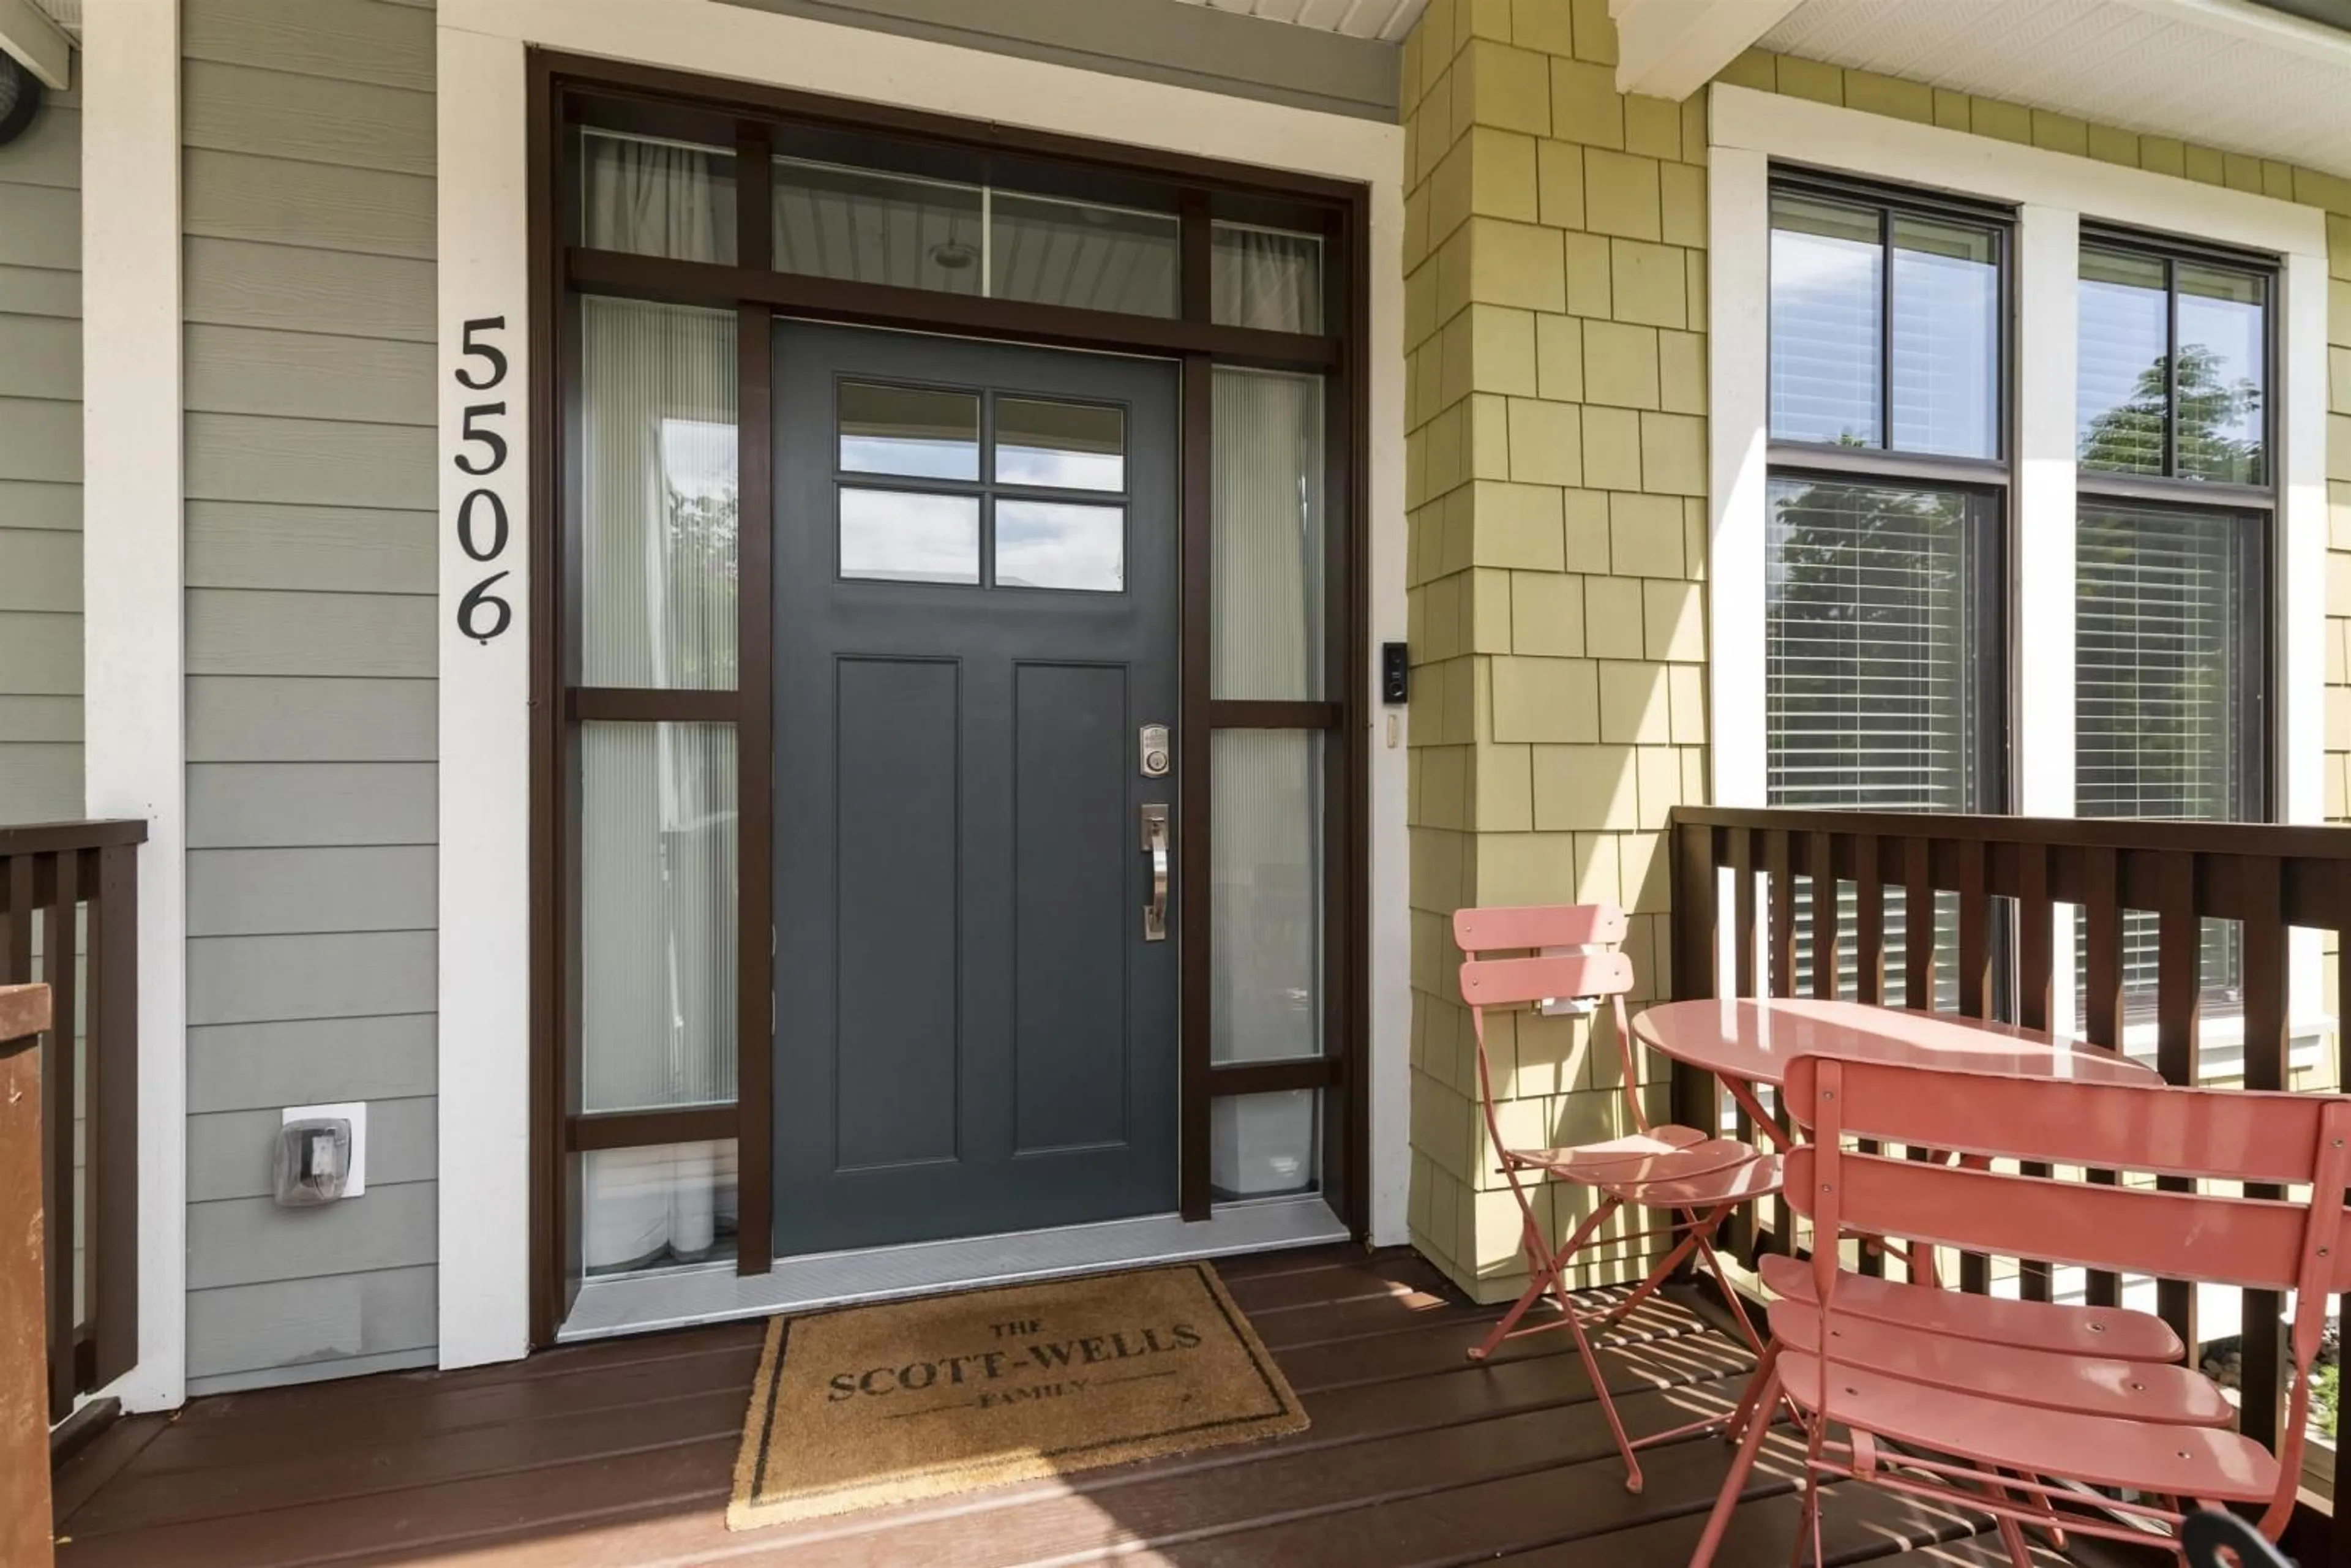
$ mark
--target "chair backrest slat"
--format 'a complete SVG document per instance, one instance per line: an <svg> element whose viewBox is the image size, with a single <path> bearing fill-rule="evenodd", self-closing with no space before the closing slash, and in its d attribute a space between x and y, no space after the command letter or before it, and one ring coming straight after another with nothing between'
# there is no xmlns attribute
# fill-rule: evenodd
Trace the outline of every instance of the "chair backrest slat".
<svg viewBox="0 0 2351 1568"><path fill-rule="evenodd" d="M2230 1091L2182 1094L2164 1085L2025 1081L1963 1070L1934 1073L1930 1091L1917 1086L1923 1070L1849 1059L1841 1062L1845 1092L1838 1120L1849 1136L1958 1153L1998 1155L2050 1164L2279 1183L2309 1181L2315 1167L2327 1097L2311 1094ZM1791 1113L1810 1126L1818 1058L1797 1058L1786 1080Z"/></svg>
<svg viewBox="0 0 2351 1568"><path fill-rule="evenodd" d="M1631 990L1635 978L1629 959L1620 952L1608 952L1527 958L1468 961L1461 966L1460 979L1464 1000L1474 1007L1514 1006L1554 998L1585 998L1624 995Z"/></svg>
<svg viewBox="0 0 2351 1568"><path fill-rule="evenodd" d="M1605 904L1464 908L1456 912L1453 924L1456 941L1465 953L1614 946L1625 939L1628 921L1620 907Z"/></svg>
<svg viewBox="0 0 2351 1568"><path fill-rule="evenodd" d="M2282 1291L2298 1284L2308 1213L2304 1204L2197 1195L1954 1168L1936 1163L1847 1152L1836 1162L1841 1195L1837 1223L1844 1232L1895 1236L1967 1251L2028 1258L2097 1270ZM1805 1144L1788 1154L1785 1189L1792 1208L1809 1220L1818 1213L1823 1164L1818 1147ZM2351 1290L2351 1269L2335 1267L2327 1291Z"/></svg>

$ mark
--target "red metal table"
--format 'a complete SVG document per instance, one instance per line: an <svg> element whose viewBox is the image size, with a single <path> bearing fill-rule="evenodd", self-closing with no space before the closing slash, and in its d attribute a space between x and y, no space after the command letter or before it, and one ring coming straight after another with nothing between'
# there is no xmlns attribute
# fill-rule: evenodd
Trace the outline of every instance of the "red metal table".
<svg viewBox="0 0 2351 1568"><path fill-rule="evenodd" d="M1805 998L1719 998L1666 1003L1644 1010L1632 1020L1635 1038L1667 1057L1717 1074L1761 1134L1784 1150L1792 1141L1764 1111L1754 1094L1757 1085L1780 1086L1791 1061L1807 1054L2061 1081L2148 1084L2162 1082L2155 1071L2104 1048L2010 1024L1844 1001Z"/></svg>

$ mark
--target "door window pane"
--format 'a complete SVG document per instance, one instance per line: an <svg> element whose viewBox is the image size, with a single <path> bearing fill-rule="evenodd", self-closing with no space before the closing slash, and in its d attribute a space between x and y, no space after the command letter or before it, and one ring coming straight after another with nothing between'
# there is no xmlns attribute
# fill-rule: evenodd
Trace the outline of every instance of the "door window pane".
<svg viewBox="0 0 2351 1568"><path fill-rule="evenodd" d="M736 319L731 313L588 296L582 299L580 560L583 683L592 686L731 690L737 684L737 506Z"/></svg>
<svg viewBox="0 0 2351 1568"><path fill-rule="evenodd" d="M2081 816L2234 821L2260 820L2264 814L2262 722L2259 708L2264 635L2261 608L2261 522L2248 514L2098 502L2083 505L2077 538L2076 680L2076 810ZM2123 921L2125 1002L2133 1008L2155 1006L2158 925L2151 915L2126 912ZM2230 992L2237 984L2235 923L2206 922L2201 979L2207 995Z"/></svg>
<svg viewBox="0 0 2351 1568"><path fill-rule="evenodd" d="M839 464L843 471L956 480L978 479L979 404L977 394L849 382L841 383L839 393Z"/></svg>
<svg viewBox="0 0 2351 1568"><path fill-rule="evenodd" d="M987 293L993 298L1164 318L1176 316L1177 308L1178 222L1175 215L1069 202L991 190Z"/></svg>
<svg viewBox="0 0 2351 1568"><path fill-rule="evenodd" d="M1308 1089L1216 1099L1210 1107L1210 1184L1213 1197L1226 1201L1315 1191L1319 1186L1321 1093Z"/></svg>
<svg viewBox="0 0 2351 1568"><path fill-rule="evenodd" d="M844 486L840 491L840 575L845 579L973 584L979 582L979 502L977 497Z"/></svg>
<svg viewBox="0 0 2351 1568"><path fill-rule="evenodd" d="M1771 804L1799 808L1937 811L1977 810L1985 805L1982 747L1985 706L1998 697L1985 675L1984 595L1998 589L1990 552L1968 497L1954 491L1780 477L1771 480L1767 550L1767 713Z"/></svg>
<svg viewBox="0 0 2351 1568"><path fill-rule="evenodd" d="M1770 264L1770 432L1776 440L1873 445L1881 444L1882 215L1878 211L1782 193L1772 195Z"/></svg>
<svg viewBox="0 0 2351 1568"><path fill-rule="evenodd" d="M590 1113L731 1103L735 1097L737 1027L737 768L735 730L727 725L586 723L580 729L581 1103Z"/></svg>
<svg viewBox="0 0 2351 1568"><path fill-rule="evenodd" d="M2159 475L2165 472L2168 334L2166 263L2158 259L2085 248L2079 260L2077 392L2081 463L2085 467L2132 474Z"/></svg>
<svg viewBox="0 0 2351 1568"><path fill-rule="evenodd" d="M979 188L792 159L777 159L773 193L774 260L778 271L966 295L982 292L983 199Z"/></svg>
<svg viewBox="0 0 2351 1568"><path fill-rule="evenodd" d="M1323 246L1321 235L1217 221L1211 227L1211 318L1216 324L1296 333L1318 333L1323 330L1322 291Z"/></svg>
<svg viewBox="0 0 2351 1568"><path fill-rule="evenodd" d="M737 258L735 158L725 150L588 130L581 137L580 243L590 248L731 266Z"/></svg>
<svg viewBox="0 0 2351 1568"><path fill-rule="evenodd" d="M1122 507L1046 502L1002 498L996 503L995 582L999 586L1117 592L1123 590L1125 509Z"/></svg>
<svg viewBox="0 0 2351 1568"><path fill-rule="evenodd" d="M1217 1064L1316 1056L1322 1053L1324 906L1323 739L1318 732L1221 729L1210 736L1211 1057Z"/></svg>
<svg viewBox="0 0 2351 1568"><path fill-rule="evenodd" d="M1124 490L1124 413L1117 406L1009 398L998 399L994 477L998 483L1116 492Z"/></svg>
<svg viewBox="0 0 2351 1568"><path fill-rule="evenodd" d="M1218 367L1214 372L1211 550L1213 562L1211 692L1219 699L1322 700L1324 694L1326 545L1323 384L1319 377Z"/></svg>
<svg viewBox="0 0 2351 1568"><path fill-rule="evenodd" d="M1892 220L1892 357L1893 448L1907 452L1987 458L1999 455L2000 353L1998 241L1992 230L1896 214Z"/></svg>
<svg viewBox="0 0 2351 1568"><path fill-rule="evenodd" d="M2241 484L2265 484L2263 389L2266 378L2265 279L2256 275L2183 263L2175 268L2179 291L2178 471L2180 476Z"/></svg>
<svg viewBox="0 0 2351 1568"><path fill-rule="evenodd" d="M737 1145L729 1140L585 1152L580 1157L583 1207L581 1220L584 1271L590 1277L611 1276L734 1258L737 1226Z"/></svg>

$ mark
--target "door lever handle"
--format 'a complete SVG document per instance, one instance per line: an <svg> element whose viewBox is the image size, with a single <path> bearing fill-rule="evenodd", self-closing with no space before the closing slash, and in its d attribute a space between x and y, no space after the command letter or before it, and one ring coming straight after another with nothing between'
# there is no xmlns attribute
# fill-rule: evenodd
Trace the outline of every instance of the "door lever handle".
<svg viewBox="0 0 2351 1568"><path fill-rule="evenodd" d="M1151 894L1144 911L1144 939L1147 942L1159 942L1166 939L1166 908L1169 882L1169 807L1164 804L1144 804L1139 810L1141 848L1151 859Z"/></svg>

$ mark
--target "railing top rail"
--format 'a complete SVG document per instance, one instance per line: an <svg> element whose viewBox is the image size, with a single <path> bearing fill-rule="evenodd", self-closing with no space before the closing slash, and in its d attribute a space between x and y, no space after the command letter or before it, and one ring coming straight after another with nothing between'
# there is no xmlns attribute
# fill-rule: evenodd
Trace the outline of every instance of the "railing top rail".
<svg viewBox="0 0 2351 1568"><path fill-rule="evenodd" d="M0 986L0 1048L17 1041L27 1041L49 1029L53 1015L49 988L42 984Z"/></svg>
<svg viewBox="0 0 2351 1568"><path fill-rule="evenodd" d="M116 819L33 823L0 827L0 856L117 847L144 842L149 835L146 821Z"/></svg>
<svg viewBox="0 0 2351 1568"><path fill-rule="evenodd" d="M1752 808L1684 806L1672 810L1671 826L1819 831L1855 835L2136 851L2175 852L2351 861L2351 828L2322 825L2233 823L2178 820L2065 818Z"/></svg>

